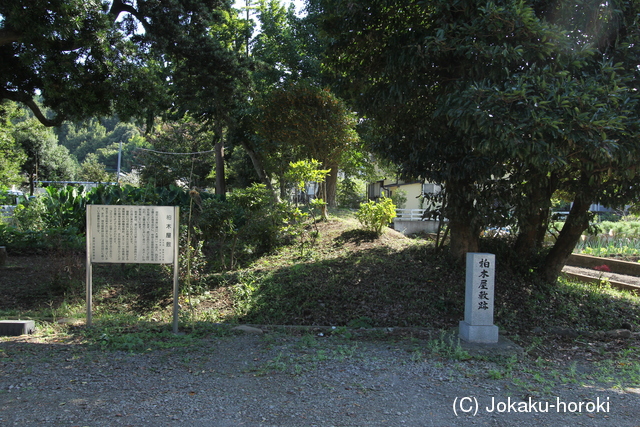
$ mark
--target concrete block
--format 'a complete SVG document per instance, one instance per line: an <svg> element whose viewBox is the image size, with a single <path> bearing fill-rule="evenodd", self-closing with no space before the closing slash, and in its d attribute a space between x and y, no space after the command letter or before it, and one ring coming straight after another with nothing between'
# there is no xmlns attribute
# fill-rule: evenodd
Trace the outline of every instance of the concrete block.
<svg viewBox="0 0 640 427"><path fill-rule="evenodd" d="M0 336L18 336L26 334L32 334L35 330L35 322L32 320L0 320Z"/></svg>
<svg viewBox="0 0 640 427"><path fill-rule="evenodd" d="M464 321L460 321L459 326L459 337L466 342L490 344L498 343L499 337L499 330L497 326L493 325L472 325Z"/></svg>

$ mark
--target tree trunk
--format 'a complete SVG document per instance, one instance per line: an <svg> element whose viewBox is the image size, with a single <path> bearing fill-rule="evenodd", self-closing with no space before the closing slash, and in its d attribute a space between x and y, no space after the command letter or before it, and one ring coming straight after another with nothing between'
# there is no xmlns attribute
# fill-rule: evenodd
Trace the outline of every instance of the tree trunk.
<svg viewBox="0 0 640 427"><path fill-rule="evenodd" d="M35 181L34 174L29 174L29 194L30 196L34 196L35 192Z"/></svg>
<svg viewBox="0 0 640 427"><path fill-rule="evenodd" d="M330 167L330 171L326 178L325 183L326 192L325 196L325 201L329 207L334 208L337 206L336 199L337 188L338 174L338 165L332 165L325 168L329 169Z"/></svg>
<svg viewBox="0 0 640 427"><path fill-rule="evenodd" d="M0 246L0 267L4 267L6 264L7 258L7 254L6 247L4 246Z"/></svg>
<svg viewBox="0 0 640 427"><path fill-rule="evenodd" d="M518 215L518 224L519 232L514 246L514 250L518 256L525 258L535 253L542 248L544 240L548 227L549 218L551 203L551 199L557 186L557 179L553 176L549 177L540 175L531 179L528 194L524 203L520 207L522 213Z"/></svg>
<svg viewBox="0 0 640 427"><path fill-rule="evenodd" d="M450 181L446 183L447 199L447 205L445 213L449 220L450 238L450 245L449 252L453 259L457 261L464 261L467 252L478 252L480 229L478 225L473 199L468 197L470 194L474 194L473 184L469 184L465 182Z"/></svg>
<svg viewBox="0 0 640 427"><path fill-rule="evenodd" d="M535 244L537 248L542 248L544 244L544 241L548 231L549 227L551 212L551 207L547 207L549 208L543 209L540 213L540 221L539 221Z"/></svg>
<svg viewBox="0 0 640 427"><path fill-rule="evenodd" d="M216 178L215 193L219 195L226 195L226 184L224 174L225 174L224 155L224 148L222 142L215 143L216 172Z"/></svg>
<svg viewBox="0 0 640 427"><path fill-rule="evenodd" d="M34 196L35 192L36 182L38 178L38 158L37 153L35 157L36 159L31 169L31 173L29 175L29 194L31 197Z"/></svg>
<svg viewBox="0 0 640 427"><path fill-rule="evenodd" d="M271 182L271 178L264 168L261 160L256 152L251 148L247 142L243 140L241 143L246 152L251 160L258 177L262 183L264 183L273 195L276 201L279 203L281 199L278 193Z"/></svg>
<svg viewBox="0 0 640 427"><path fill-rule="evenodd" d="M583 232L588 228L590 219L589 208L592 201L591 197L584 194L577 194L565 223L559 235L557 240L545 259L544 274L545 279L550 282L555 282L566 262L579 240Z"/></svg>
<svg viewBox="0 0 640 427"><path fill-rule="evenodd" d="M449 252L453 259L460 261L464 260L467 252L477 252L479 243L479 231L474 227L472 225L470 221L462 219L450 219L449 221L450 239L450 245Z"/></svg>
<svg viewBox="0 0 640 427"><path fill-rule="evenodd" d="M278 176L279 187L279 192L280 196L279 196L281 200L288 200L286 182L284 178L284 173L283 173Z"/></svg>
<svg viewBox="0 0 640 427"><path fill-rule="evenodd" d="M541 213L533 209L525 215L525 218L518 222L519 232L514 247L515 253L520 257L527 257L533 254L537 251L537 242L538 228L540 225L541 217Z"/></svg>

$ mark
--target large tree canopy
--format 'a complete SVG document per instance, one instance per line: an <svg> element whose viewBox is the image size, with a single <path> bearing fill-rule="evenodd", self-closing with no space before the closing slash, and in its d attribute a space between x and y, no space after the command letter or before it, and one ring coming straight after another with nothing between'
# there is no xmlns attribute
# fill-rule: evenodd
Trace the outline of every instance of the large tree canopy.
<svg viewBox="0 0 640 427"><path fill-rule="evenodd" d="M534 2L507 0L490 3L474 0L399 1L395 0L348 2L333 0L312 0L310 9L323 17L323 28L330 44L327 64L334 70L339 86L357 102L357 110L368 115L385 134L375 149L401 166L406 174L417 175L445 184L448 203L445 210L451 225L451 252L455 257L476 250L481 229L499 220L500 207L512 209L518 222L520 248L535 247L552 192L560 187L574 195L575 202L565 230L547 259L547 278L553 278L587 223L587 210L591 202L618 197L617 202L634 196L635 165L638 159L637 92L634 85L638 74L637 1L623 2Z"/></svg>
<svg viewBox="0 0 640 427"><path fill-rule="evenodd" d="M252 65L251 82L247 89L244 108L238 111L239 122L231 136L236 144L242 146L244 151L250 159L257 176L273 193L277 199L280 194L273 188L272 177L282 177L290 161L297 159L295 155L296 146L280 144L276 147L267 139L256 134L255 118L260 112L271 92L302 81L306 84L317 84L320 79L319 44L313 28L307 27L307 22L295 15L293 7L286 8L280 0L260 0L254 3L260 30L248 45L246 54ZM284 192L281 187L280 195Z"/></svg>
<svg viewBox="0 0 640 427"><path fill-rule="evenodd" d="M27 105L44 125L57 125L66 119L79 120L96 116L106 116L116 112L124 120L133 117L149 117L177 105L167 95L167 89L180 91L185 86L192 88L194 74L217 77L215 90L223 97L227 94L228 77L234 75L236 64L224 47L212 41L210 29L226 18L219 10L231 8L228 0L175 1L171 0L0 0L0 100L13 100ZM54 113L47 117L35 101L36 96L41 96L43 104Z"/></svg>
<svg viewBox="0 0 640 427"><path fill-rule="evenodd" d="M212 151L213 139L209 132L204 131L201 125L195 122L188 116L179 121L171 123L167 122L157 127L147 138L154 150L146 149L140 149L137 153L137 160L145 166L141 173L142 181L158 187L167 186L179 182L189 187L206 188L210 183L209 177L212 171L212 163L214 163L214 155Z"/></svg>
<svg viewBox="0 0 640 427"><path fill-rule="evenodd" d="M262 100L253 124L254 129L261 141L262 148L277 154L279 171L278 175L283 176L289 167L289 162L301 159L314 159L322 163L322 167L330 171L326 181L326 192L323 196L329 206L335 206L338 169L346 152L357 148L358 136L355 129L357 121L355 116L344 103L329 91L315 86L299 83L272 91Z"/></svg>
<svg viewBox="0 0 640 427"><path fill-rule="evenodd" d="M250 57L253 63L251 94L249 95L242 122L235 135L235 140L243 145L244 150L250 157L259 179L273 190L271 185L272 177L278 178L280 185L280 197L285 195L287 182L284 176L292 161L314 158L322 162L324 168L332 171L326 182L326 199L330 206L335 204L338 169L353 165L352 170L363 156L352 154L363 148L356 145L355 117L342 102L325 85L320 61L324 44L317 34L317 26L314 19L296 16L292 5L287 9L280 0L259 0L256 5L257 17L260 23L260 31L250 43Z"/></svg>

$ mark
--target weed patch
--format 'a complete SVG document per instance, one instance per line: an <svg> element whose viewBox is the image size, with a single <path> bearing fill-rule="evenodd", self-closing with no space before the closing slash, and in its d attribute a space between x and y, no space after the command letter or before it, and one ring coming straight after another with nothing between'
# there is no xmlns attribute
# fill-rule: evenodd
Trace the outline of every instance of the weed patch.
<svg viewBox="0 0 640 427"><path fill-rule="evenodd" d="M455 327L463 317L465 270L423 239L410 239L392 230L384 230L380 236L365 235L354 219L333 219L317 224L319 235L312 251L301 257L295 245L285 246L234 271L203 274L189 292L180 296L182 331L206 330L206 324L237 323L280 325L334 326L352 335L352 330L391 327L421 327L445 330ZM481 249L496 253L500 266L496 275L495 323L510 335L529 334L534 326L540 328L563 327L588 331L616 329L623 324L640 327L640 297L603 286L577 283L561 278L556 284L545 283L532 271L521 271L516 260L503 243L488 238ZM6 316L42 318L84 317L84 289L79 285L82 276L77 254L63 258L48 259L14 258L3 272L0 289L5 296L0 303L0 313ZM171 324L172 280L160 265L96 265L94 269L94 315L96 321L115 322L116 317L123 327L145 322L167 325ZM52 272L60 271L60 259L75 282L65 282L62 275L52 282ZM115 344L118 338L109 337L114 346L140 348L135 342ZM543 347L531 342L529 353L535 357ZM17 279L29 284L17 286L12 276ZM53 292L57 282L60 292ZM443 353L451 350L433 349Z"/></svg>

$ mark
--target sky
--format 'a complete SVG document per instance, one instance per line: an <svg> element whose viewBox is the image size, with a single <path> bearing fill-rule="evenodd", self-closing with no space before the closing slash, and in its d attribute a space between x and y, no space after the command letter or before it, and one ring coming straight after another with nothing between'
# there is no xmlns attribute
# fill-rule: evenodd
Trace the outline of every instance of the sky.
<svg viewBox="0 0 640 427"><path fill-rule="evenodd" d="M296 12L298 15L302 10L304 7L304 0L279 0L286 6L288 6L292 2L295 6ZM235 0L234 7L238 8L239 9L244 8L246 5L246 0ZM255 3L255 0L251 1Z"/></svg>

